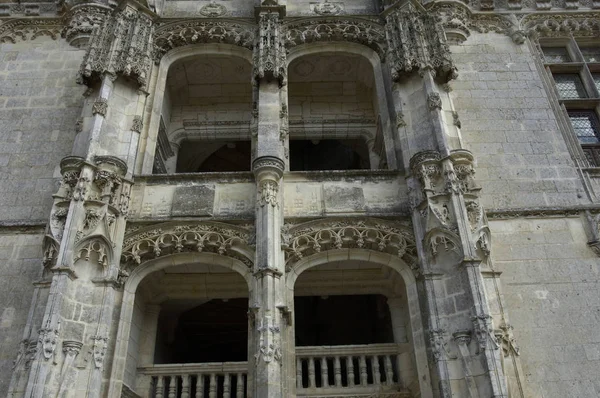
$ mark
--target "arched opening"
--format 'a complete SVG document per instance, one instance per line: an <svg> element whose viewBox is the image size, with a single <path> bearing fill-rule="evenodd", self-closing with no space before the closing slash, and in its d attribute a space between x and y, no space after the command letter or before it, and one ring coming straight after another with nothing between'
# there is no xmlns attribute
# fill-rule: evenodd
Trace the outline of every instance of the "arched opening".
<svg viewBox="0 0 600 398"><path fill-rule="evenodd" d="M241 57L211 53L178 59L170 66L166 75L166 84L160 110L160 118L153 170L153 174L176 173L250 171L250 140L249 129L252 107L251 65L247 60Z"/></svg>
<svg viewBox="0 0 600 398"><path fill-rule="evenodd" d="M288 92L290 151L291 171L378 169L387 167L383 130L380 117L380 106L372 66L368 59L361 55L338 52L318 52L304 55L291 60L288 71Z"/></svg>
<svg viewBox="0 0 600 398"><path fill-rule="evenodd" d="M168 266L159 268L144 276L135 290L127 350L124 383L129 386L140 396L170 396L223 397L234 391L244 395L247 387L248 357L248 286L245 277L226 264L231 262L221 255L204 254L205 258L189 262L198 253L186 253L168 256L153 261L166 261ZM176 261L178 257L183 257L182 261Z"/></svg>
<svg viewBox="0 0 600 398"><path fill-rule="evenodd" d="M294 294L294 335L296 359L296 391L298 396L330 395L348 393L359 394L372 394L393 391L403 397L417 396L431 390L426 386L428 377L422 331L416 288L408 267L402 266L400 260L393 260L389 256L363 249L350 249L343 255L336 256L338 260L328 259L327 253L321 253L302 259L293 268L287 282L289 291Z"/></svg>

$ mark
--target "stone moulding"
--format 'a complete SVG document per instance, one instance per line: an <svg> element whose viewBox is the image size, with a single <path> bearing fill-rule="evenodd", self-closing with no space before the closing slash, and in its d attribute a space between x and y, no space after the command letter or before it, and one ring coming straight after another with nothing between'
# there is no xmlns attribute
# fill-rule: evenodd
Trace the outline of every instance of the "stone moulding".
<svg viewBox="0 0 600 398"><path fill-rule="evenodd" d="M153 58L155 63L158 64L164 55L169 51L175 48L191 44L210 43L219 43L236 45L253 50L256 33L256 27L252 24L220 19L219 21L211 20L197 20L169 22L160 26L155 30L153 42Z"/></svg>
<svg viewBox="0 0 600 398"><path fill-rule="evenodd" d="M536 37L569 37L571 34L578 37L596 37L600 35L600 13L596 12L582 13L543 14L531 14L524 17L520 22L522 29L530 35Z"/></svg>
<svg viewBox="0 0 600 398"><path fill-rule="evenodd" d="M320 252L345 248L358 248L388 253L400 257L411 267L415 267L417 263L417 254L415 240L411 226L404 223L373 219L342 220L336 219L325 219L312 221L296 225L285 224L282 230L282 248L285 253L286 269L290 270L296 262L303 258Z"/></svg>
<svg viewBox="0 0 600 398"><path fill-rule="evenodd" d="M249 267L252 267L254 259L254 249L249 245L253 238L253 233L245 228L224 223L204 221L206 222L173 222L153 225L136 230L130 234L126 235L123 246L122 263L134 267L146 261L166 255L187 252L209 252L231 257L241 261Z"/></svg>
<svg viewBox="0 0 600 398"><path fill-rule="evenodd" d="M358 43L369 47L378 53L381 59L385 59L386 47L386 42L384 26L376 22L367 19L355 18L308 18L286 23L283 26L283 35L286 48L289 49L299 45L317 42L331 42L336 41Z"/></svg>

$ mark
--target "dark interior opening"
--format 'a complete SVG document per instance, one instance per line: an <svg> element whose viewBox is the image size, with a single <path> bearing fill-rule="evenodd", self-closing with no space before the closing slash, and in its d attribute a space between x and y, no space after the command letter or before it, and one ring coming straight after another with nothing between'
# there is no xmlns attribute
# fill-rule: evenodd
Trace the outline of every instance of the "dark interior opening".
<svg viewBox="0 0 600 398"><path fill-rule="evenodd" d="M251 145L250 141L210 141L184 140L181 144L177 160L176 171L178 173L213 172L231 172L250 171L251 167Z"/></svg>
<svg viewBox="0 0 600 398"><path fill-rule="evenodd" d="M361 344L394 343L393 332L389 310L385 296L379 295L351 295L346 296L336 296L320 297L316 296L294 297L296 346L346 345Z"/></svg>
<svg viewBox="0 0 600 398"><path fill-rule="evenodd" d="M336 170L350 170L369 169L370 165L367 144L362 140L358 139L344 140L326 139L324 140L291 140L289 144L290 154L290 167L291 171L313 171Z"/></svg>
<svg viewBox="0 0 600 398"><path fill-rule="evenodd" d="M184 312L175 317L167 311L162 311L159 318L159 326L155 356L155 363L198 363L240 361L247 361L248 320L247 318L248 304L248 298L237 298L227 300L215 299Z"/></svg>

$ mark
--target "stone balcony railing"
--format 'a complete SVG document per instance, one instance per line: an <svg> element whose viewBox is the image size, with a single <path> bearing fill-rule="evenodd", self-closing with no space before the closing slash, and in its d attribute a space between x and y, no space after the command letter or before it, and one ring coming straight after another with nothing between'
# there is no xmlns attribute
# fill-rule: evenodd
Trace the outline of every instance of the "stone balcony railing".
<svg viewBox="0 0 600 398"><path fill-rule="evenodd" d="M400 352L398 344L374 344L366 345L296 347L296 381L298 397L336 396L372 396L376 394L383 396L392 396L396 398L411 397L402 387L400 381L398 358ZM246 396L247 378L247 362L226 362L221 363L187 364L167 364L138 368L139 380L148 387L137 390L139 396L159 398L241 398Z"/></svg>
<svg viewBox="0 0 600 398"><path fill-rule="evenodd" d="M403 391L400 382L398 359L400 352L398 344L373 344L365 345L296 347L296 389L298 397L325 396L372 396L376 394L394 393L393 397L401 397Z"/></svg>
<svg viewBox="0 0 600 398"><path fill-rule="evenodd" d="M141 395L156 398L245 398L247 378L247 362L225 362L223 363L183 364L167 364L138 368L138 374L150 384L149 390Z"/></svg>

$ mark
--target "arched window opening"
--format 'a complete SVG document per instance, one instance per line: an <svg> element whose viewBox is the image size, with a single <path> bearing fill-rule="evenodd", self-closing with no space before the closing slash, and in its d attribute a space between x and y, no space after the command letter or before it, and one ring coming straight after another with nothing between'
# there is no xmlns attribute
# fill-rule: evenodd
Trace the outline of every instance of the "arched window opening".
<svg viewBox="0 0 600 398"><path fill-rule="evenodd" d="M157 138L153 173L173 173L213 171L217 172L236 171L246 171L250 169L249 151L245 146L249 147L252 104L251 65L247 60L238 57L218 55L206 55L182 59L174 63L167 74L165 91L161 111L162 122ZM224 159L232 156L240 159L228 161ZM202 168L201 163L208 161ZM196 159L203 159L200 163Z"/></svg>
<svg viewBox="0 0 600 398"><path fill-rule="evenodd" d="M306 55L293 60L289 67L288 94L291 171L324 170L378 169L387 167L383 136L379 113L379 100L376 93L373 68L369 61L361 56L343 53L323 53ZM351 157L350 151L356 152Z"/></svg>
<svg viewBox="0 0 600 398"><path fill-rule="evenodd" d="M176 173L215 172L233 172L250 171L251 159L251 145L250 141L212 141L184 140L179 150L179 155L177 160Z"/></svg>

